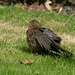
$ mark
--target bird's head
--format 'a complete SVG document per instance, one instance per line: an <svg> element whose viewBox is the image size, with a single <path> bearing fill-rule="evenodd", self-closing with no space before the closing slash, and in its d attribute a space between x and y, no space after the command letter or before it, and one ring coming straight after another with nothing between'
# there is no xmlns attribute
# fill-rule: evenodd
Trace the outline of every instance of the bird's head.
<svg viewBox="0 0 75 75"><path fill-rule="evenodd" d="M40 23L36 20L31 20L30 22L26 21L26 23L30 26L27 28L32 28L37 27L35 28L40 27L41 27Z"/></svg>

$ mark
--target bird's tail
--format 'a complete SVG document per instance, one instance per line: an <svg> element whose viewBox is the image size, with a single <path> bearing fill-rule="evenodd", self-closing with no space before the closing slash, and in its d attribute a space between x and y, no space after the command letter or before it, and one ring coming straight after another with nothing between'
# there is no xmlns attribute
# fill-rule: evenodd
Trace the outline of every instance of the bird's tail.
<svg viewBox="0 0 75 75"><path fill-rule="evenodd" d="M53 43L56 48L56 49L61 50L64 54L65 52L67 56L73 56L73 54L68 51L64 49L58 44L55 42Z"/></svg>

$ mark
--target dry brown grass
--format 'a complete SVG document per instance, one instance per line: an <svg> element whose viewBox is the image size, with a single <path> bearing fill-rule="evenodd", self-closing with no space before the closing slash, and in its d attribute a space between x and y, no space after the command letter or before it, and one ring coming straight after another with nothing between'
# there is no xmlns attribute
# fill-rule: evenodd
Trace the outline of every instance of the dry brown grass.
<svg viewBox="0 0 75 75"><path fill-rule="evenodd" d="M7 33L5 34L5 33L3 33L0 35L0 39L5 39L6 38L8 39L9 42L12 41L12 40L15 41L15 40L18 40L19 38L25 39L26 38L26 30L28 29L25 26L20 27L20 26L12 26L11 23L0 23L0 29L4 29L7 30ZM62 33L62 34L61 33L58 33L59 36L62 38L62 44L64 45L65 44L66 46L71 44L75 44L75 36L74 35L69 35L65 33ZM62 24L62 23L60 23L58 22L58 23L56 22L56 24L55 25L60 25L61 26L61 25L65 25L65 23ZM51 22L51 26L54 21ZM8 32L11 32L12 31L13 33L8 33ZM60 24L61 24L61 25Z"/></svg>
<svg viewBox="0 0 75 75"><path fill-rule="evenodd" d="M65 27L66 23L64 22L61 23L61 22L56 21L52 19L53 20L51 20L45 23L48 23L46 25L51 27L52 26L53 27L58 26L62 27L61 26Z"/></svg>
<svg viewBox="0 0 75 75"><path fill-rule="evenodd" d="M28 29L24 26L20 27L21 26L12 26L11 23L0 23L0 27L4 28L8 30L19 31L26 31Z"/></svg>
<svg viewBox="0 0 75 75"><path fill-rule="evenodd" d="M62 38L62 43L66 44L64 43L71 44L75 44L75 36L73 35L69 35L65 33L59 34L61 33L57 34Z"/></svg>
<svg viewBox="0 0 75 75"><path fill-rule="evenodd" d="M12 26L11 23L0 23L0 27L1 31L3 30L1 29L8 31L5 33L3 33L3 31L0 35L0 39L4 39L5 38L9 39L9 41L13 40L14 41L19 39L20 38L25 39L26 37L26 32L27 28L23 26L22 27L18 26ZM9 32L10 32L10 33L9 34ZM14 33L11 33L12 32Z"/></svg>

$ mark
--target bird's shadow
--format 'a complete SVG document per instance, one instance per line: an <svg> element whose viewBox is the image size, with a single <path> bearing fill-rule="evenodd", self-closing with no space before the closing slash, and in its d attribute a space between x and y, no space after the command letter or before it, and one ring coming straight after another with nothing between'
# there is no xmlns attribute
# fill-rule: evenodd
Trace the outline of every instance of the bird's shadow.
<svg viewBox="0 0 75 75"><path fill-rule="evenodd" d="M19 46L19 49L23 52L28 53L32 53L31 49L29 47L22 45L23 46Z"/></svg>
<svg viewBox="0 0 75 75"><path fill-rule="evenodd" d="M22 45L23 46L18 46L19 49L23 52L32 54L32 52L35 56L37 54L33 52L29 47ZM39 55L46 56L48 55L52 57L60 57L60 55L56 53L50 52L48 53L39 54Z"/></svg>
<svg viewBox="0 0 75 75"><path fill-rule="evenodd" d="M49 56L55 58L53 57L62 58L62 56L65 60L66 58L69 59L72 57L66 57L66 56L62 54L63 55L56 53L55 53L51 51L51 52L44 54L38 54L44 56ZM23 46L18 46L19 49L23 52L36 55L36 53L32 52L32 51L28 46L22 45Z"/></svg>

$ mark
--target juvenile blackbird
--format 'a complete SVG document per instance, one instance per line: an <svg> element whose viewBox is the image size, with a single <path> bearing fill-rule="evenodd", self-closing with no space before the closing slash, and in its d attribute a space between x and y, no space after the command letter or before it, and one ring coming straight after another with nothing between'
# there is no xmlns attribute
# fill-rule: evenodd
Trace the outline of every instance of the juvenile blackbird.
<svg viewBox="0 0 75 75"><path fill-rule="evenodd" d="M48 53L49 51L50 50L60 53L61 51L65 53L66 53L67 56L72 56L72 53L71 53L64 49L60 46L61 40L62 39L58 36L51 30L50 29L41 27L40 23L36 20L32 20L29 22L27 21L28 26L29 24L28 29L26 33L27 35L27 42L29 46L33 51L33 52L37 53L35 52L43 54L41 53Z"/></svg>

